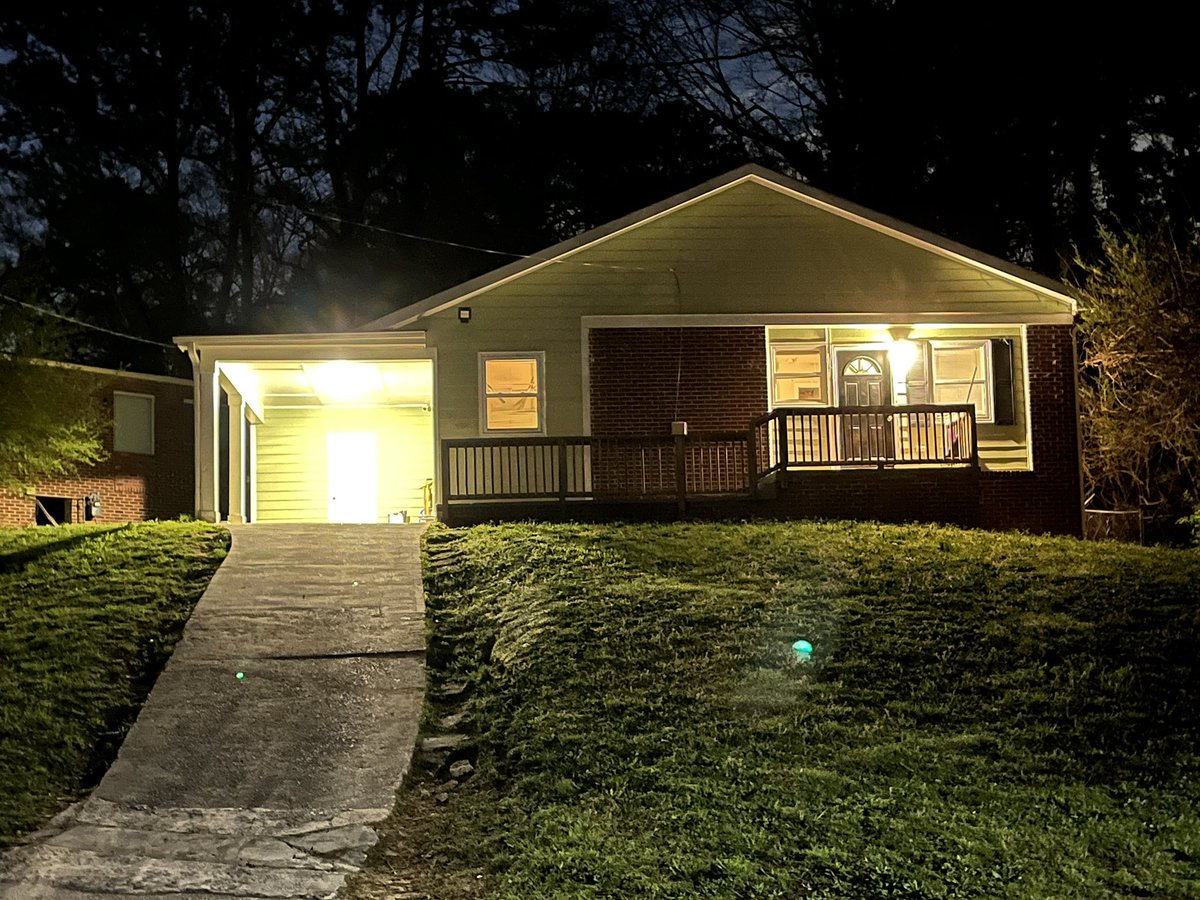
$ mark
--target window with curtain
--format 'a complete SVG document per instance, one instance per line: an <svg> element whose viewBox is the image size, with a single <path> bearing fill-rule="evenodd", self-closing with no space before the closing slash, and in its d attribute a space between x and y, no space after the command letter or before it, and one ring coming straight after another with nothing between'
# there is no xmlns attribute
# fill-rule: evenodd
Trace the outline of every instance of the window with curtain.
<svg viewBox="0 0 1200 900"><path fill-rule="evenodd" d="M803 405L823 405L828 403L826 368L826 351L824 347L780 346L771 348L772 368L772 397L774 406Z"/></svg>
<svg viewBox="0 0 1200 900"><path fill-rule="evenodd" d="M484 432L540 432L544 430L543 358L540 353L524 354L481 354L482 409L481 416Z"/></svg>

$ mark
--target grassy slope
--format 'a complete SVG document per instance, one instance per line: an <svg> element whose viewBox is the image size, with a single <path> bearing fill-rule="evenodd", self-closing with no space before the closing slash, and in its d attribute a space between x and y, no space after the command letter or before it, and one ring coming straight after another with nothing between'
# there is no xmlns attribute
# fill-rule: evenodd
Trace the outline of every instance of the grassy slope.
<svg viewBox="0 0 1200 900"><path fill-rule="evenodd" d="M745 526L504 527L430 533L427 601L433 626L431 680L466 679L473 685L467 729L477 734L480 771L440 805L432 794L439 775L418 770L353 897L382 897L403 878L435 897L968 897L1200 897L1200 702L1198 682L1200 554L944 529L837 523ZM801 636L817 645L813 663L795 664L789 645Z"/></svg>
<svg viewBox="0 0 1200 900"><path fill-rule="evenodd" d="M154 523L120 527L76 526L0 530L0 847L39 823L102 775L176 641L187 618L228 546L228 534L209 525L178 523Z"/></svg>

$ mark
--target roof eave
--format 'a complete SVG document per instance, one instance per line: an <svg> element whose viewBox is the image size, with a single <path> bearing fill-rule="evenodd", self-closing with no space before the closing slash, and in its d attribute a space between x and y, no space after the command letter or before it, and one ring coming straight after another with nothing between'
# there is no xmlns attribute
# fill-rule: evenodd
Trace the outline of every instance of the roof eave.
<svg viewBox="0 0 1200 900"><path fill-rule="evenodd" d="M747 164L683 192L587 231L551 247L433 295L363 325L360 330L366 332L394 331L520 277L556 263L577 252L746 181L753 181L769 188L793 194L799 199L876 231L982 270L1010 282L1014 282L1068 308L1074 316L1077 302L1065 290L1065 285L1022 267L830 194L756 164Z"/></svg>

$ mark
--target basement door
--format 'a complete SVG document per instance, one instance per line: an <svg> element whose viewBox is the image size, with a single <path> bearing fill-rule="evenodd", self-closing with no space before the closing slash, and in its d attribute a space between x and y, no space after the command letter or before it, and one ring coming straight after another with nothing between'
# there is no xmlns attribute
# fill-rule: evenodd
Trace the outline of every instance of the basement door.
<svg viewBox="0 0 1200 900"><path fill-rule="evenodd" d="M327 437L328 483L328 522L333 523L373 523L377 521L377 457L376 434L372 432L328 432Z"/></svg>

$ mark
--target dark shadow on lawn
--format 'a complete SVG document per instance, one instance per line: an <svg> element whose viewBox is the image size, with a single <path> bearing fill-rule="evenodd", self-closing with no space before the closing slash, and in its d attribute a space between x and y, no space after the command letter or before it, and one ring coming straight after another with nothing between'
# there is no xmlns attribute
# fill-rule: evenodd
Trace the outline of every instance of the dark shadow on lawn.
<svg viewBox="0 0 1200 900"><path fill-rule="evenodd" d="M102 535L128 529L129 524L98 528L81 531L61 539L5 554L0 554L0 575L17 574L34 562L51 553L59 551Z"/></svg>

